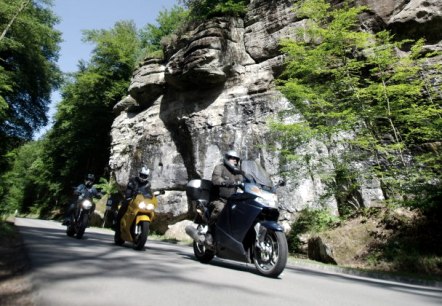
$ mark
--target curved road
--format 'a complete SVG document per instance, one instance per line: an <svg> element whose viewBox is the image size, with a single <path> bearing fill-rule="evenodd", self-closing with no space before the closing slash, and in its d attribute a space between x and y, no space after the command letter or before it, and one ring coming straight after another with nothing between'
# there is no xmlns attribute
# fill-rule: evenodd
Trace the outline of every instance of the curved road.
<svg viewBox="0 0 442 306"><path fill-rule="evenodd" d="M194 259L192 247L148 240L144 251L135 251L129 246L118 247L113 244L113 232L105 229L88 228L83 238L79 240L65 236L65 227L58 222L17 218L15 222L21 233L32 264L31 277L37 305L108 305L165 305L169 306L227 305L255 306L266 305L289 306L298 305L377 305L399 305L403 306L428 305L442 305L442 289L346 275L289 265L279 279L270 279L257 274L253 265L249 265L215 259L209 264L201 264Z"/></svg>

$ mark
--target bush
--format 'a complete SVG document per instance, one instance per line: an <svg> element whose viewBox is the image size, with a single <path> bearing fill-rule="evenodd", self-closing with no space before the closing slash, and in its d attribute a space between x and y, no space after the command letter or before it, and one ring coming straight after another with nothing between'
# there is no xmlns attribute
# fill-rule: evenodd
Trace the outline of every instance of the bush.
<svg viewBox="0 0 442 306"><path fill-rule="evenodd" d="M183 0L183 3L189 8L190 12L190 18L194 20L204 20L212 17L221 16L243 16L246 12L247 8L248 0Z"/></svg>
<svg viewBox="0 0 442 306"><path fill-rule="evenodd" d="M292 224L290 233L288 237L289 249L290 253L300 253L301 243L299 236L300 234L309 233L317 233L328 229L332 227L339 222L339 218L333 215L326 209L319 209L315 210L307 208L300 211L297 220Z"/></svg>

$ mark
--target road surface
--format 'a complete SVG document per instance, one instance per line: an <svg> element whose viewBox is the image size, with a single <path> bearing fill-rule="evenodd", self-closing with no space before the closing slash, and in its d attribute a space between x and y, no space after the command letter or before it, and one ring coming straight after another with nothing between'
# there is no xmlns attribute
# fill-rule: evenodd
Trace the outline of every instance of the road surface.
<svg viewBox="0 0 442 306"><path fill-rule="evenodd" d="M420 305L442 305L442 289L382 280L352 276L293 265L289 265L278 279L267 278L257 274L253 265L215 259L209 264L202 264L195 260L192 248L163 242L148 240L145 249L141 251L134 251L130 245L120 246L113 245L113 232L106 229L88 228L82 240L66 236L64 226L57 222L31 219L16 218L16 223L24 239L25 245L31 261L31 278L34 288L36 304L44 306L89 305L132 305L143 306L147 305L188 306L209 305L246 306L275 305L279 306L326 305L368 305L372 306L389 305L413 306Z"/></svg>

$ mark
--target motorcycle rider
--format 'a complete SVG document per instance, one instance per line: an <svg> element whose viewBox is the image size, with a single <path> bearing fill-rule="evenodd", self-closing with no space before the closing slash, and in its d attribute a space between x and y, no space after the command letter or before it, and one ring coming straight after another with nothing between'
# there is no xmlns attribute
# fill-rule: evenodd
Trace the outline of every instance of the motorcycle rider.
<svg viewBox="0 0 442 306"><path fill-rule="evenodd" d="M140 170L137 176L130 178L126 188L125 194L125 198L120 208L119 209L113 225L114 230L119 230L119 225L122 218L126 212L128 208L130 200L138 193L139 188L145 188L149 193L148 197L152 198L152 193L150 189L151 185L149 181L150 170L147 167L143 166Z"/></svg>
<svg viewBox="0 0 442 306"><path fill-rule="evenodd" d="M212 238L210 232L214 232L212 229L220 213L223 209L227 201L227 199L237 191L238 184L243 181L243 176L239 166L241 160L239 155L235 150L230 150L225 153L223 162L215 167L212 174L213 191L212 196L212 200L210 204L211 212L209 219L209 232L206 238L207 241L210 245Z"/></svg>
<svg viewBox="0 0 442 306"><path fill-rule="evenodd" d="M83 195L87 190L91 197L100 198L101 198L102 195L93 185L95 178L94 174L87 174L85 177L84 185L83 183L77 186L74 191L74 195L78 197L79 196ZM66 213L65 218L62 224L63 225L67 225L70 223L71 217L74 212L76 208L77 202L77 200L74 200L69 206Z"/></svg>

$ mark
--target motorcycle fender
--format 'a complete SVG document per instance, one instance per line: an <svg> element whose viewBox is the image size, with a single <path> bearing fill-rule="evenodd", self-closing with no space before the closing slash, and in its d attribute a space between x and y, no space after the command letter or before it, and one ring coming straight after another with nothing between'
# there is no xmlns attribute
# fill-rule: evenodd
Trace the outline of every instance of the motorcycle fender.
<svg viewBox="0 0 442 306"><path fill-rule="evenodd" d="M142 221L144 221L151 222L151 218L147 215L139 215L137 216L136 217L135 224L137 224Z"/></svg>
<svg viewBox="0 0 442 306"><path fill-rule="evenodd" d="M284 232L284 230L282 226L276 222L274 221L262 221L260 222L261 226L262 226L268 229L270 229L277 232Z"/></svg>

